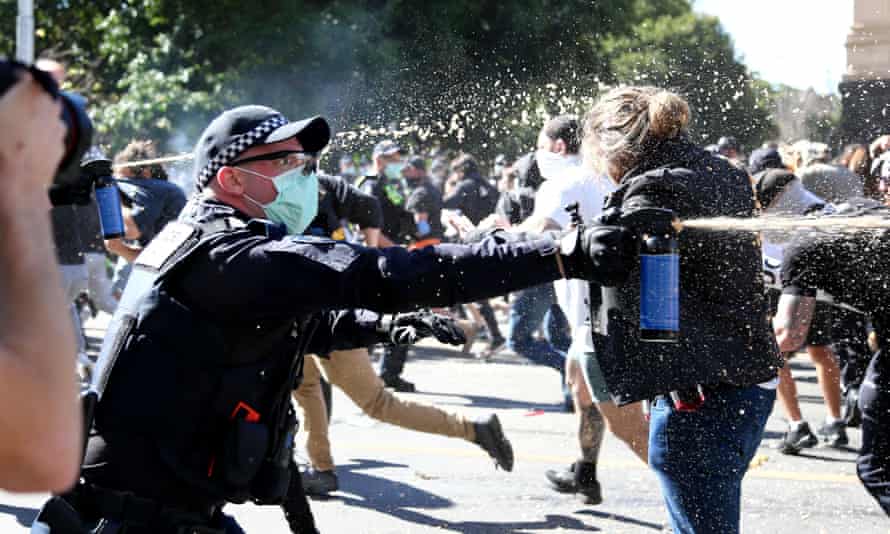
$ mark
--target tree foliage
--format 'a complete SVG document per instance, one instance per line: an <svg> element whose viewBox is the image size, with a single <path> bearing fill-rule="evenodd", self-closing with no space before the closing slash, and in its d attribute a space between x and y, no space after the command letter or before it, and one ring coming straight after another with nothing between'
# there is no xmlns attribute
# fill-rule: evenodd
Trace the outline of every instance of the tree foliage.
<svg viewBox="0 0 890 534"><path fill-rule="evenodd" d="M752 143L771 128L745 67L735 59L731 42L714 19L693 14L688 0L327 0L270 0L259 2L236 0L37 0L37 49L69 64L69 86L89 96L102 141L116 148L133 136L149 136L187 149L209 117L229 106L247 102L268 104L293 117L322 113L333 120L342 149L364 149L382 135L401 135L406 143L464 149L485 156L528 148L543 118L555 112L582 112L606 83L651 83L681 90L696 112L695 132L701 138L730 133ZM0 13L9 26L0 36L0 52L13 53L15 5L8 1L0 3Z"/></svg>

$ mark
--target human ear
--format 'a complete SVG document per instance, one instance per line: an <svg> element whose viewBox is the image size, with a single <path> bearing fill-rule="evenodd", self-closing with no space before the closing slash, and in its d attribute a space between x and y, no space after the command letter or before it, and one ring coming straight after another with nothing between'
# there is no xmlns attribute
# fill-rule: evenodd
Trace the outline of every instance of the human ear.
<svg viewBox="0 0 890 534"><path fill-rule="evenodd" d="M223 192L234 195L242 195L244 192L244 183L242 177L231 167L224 166L217 171L216 180Z"/></svg>

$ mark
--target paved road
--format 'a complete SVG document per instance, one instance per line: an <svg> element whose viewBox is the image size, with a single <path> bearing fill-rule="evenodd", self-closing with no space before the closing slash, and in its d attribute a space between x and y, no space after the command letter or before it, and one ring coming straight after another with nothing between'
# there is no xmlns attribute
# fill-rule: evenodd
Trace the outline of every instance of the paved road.
<svg viewBox="0 0 890 534"><path fill-rule="evenodd" d="M442 532L495 533L570 532L643 533L669 530L655 478L615 437L607 437L602 452L599 475L606 502L596 507L584 505L572 497L550 492L543 480L544 469L570 464L577 453L575 416L561 412L557 373L527 364L507 353L487 364L435 346L420 347L407 367L405 377L416 382L419 392L411 397L472 414L498 411L517 454L516 468L511 474L495 470L490 459L475 446L461 441L410 432L368 419L337 390L331 431L342 491L328 500L312 502L319 525L324 533L411 533ZM816 448L799 457L786 457L774 450L785 426L779 414L773 413L768 425L766 437L744 485L743 531L747 533L877 533L890 531L890 522L856 481L854 461L860 433L851 430L851 450ZM24 532L43 496L0 494L0 533ZM241 505L228 508L250 533L287 533L278 509ZM812 368L806 361L794 362L799 377L804 414L815 425L825 416Z"/></svg>

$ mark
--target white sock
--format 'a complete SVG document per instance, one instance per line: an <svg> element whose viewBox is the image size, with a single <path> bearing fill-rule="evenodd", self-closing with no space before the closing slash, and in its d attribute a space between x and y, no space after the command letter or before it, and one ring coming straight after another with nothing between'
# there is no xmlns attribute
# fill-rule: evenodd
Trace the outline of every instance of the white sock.
<svg viewBox="0 0 890 534"><path fill-rule="evenodd" d="M830 416L826 416L825 421L828 425L839 423L843 421L843 418L838 418L836 419Z"/></svg>
<svg viewBox="0 0 890 534"><path fill-rule="evenodd" d="M807 422L804 420L800 420L796 421L789 421L789 429L792 431L796 431L800 429Z"/></svg>

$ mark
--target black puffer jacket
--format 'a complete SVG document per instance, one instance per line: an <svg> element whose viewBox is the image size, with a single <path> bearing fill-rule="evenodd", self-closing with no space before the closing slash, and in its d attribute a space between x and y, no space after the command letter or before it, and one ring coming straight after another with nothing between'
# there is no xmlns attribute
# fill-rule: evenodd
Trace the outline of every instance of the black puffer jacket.
<svg viewBox="0 0 890 534"><path fill-rule="evenodd" d="M679 235L680 271L680 343L648 343L639 341L639 266L631 273L627 283L617 288L605 288L594 341L607 383L616 401L622 404L694 386L726 384L746 386L769 380L776 376L780 361L774 337L768 325L761 272L761 250L756 235L750 233L710 232L685 230ZM713 156L683 138L664 142L650 150L647 158L622 178L619 189L608 198L607 207L620 207L624 212L643 207L670 208L680 220L715 216L752 217L754 208L753 191L747 176L724 160Z"/></svg>

